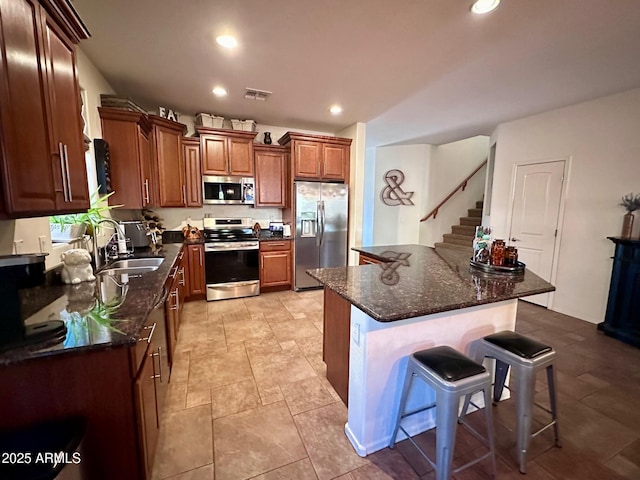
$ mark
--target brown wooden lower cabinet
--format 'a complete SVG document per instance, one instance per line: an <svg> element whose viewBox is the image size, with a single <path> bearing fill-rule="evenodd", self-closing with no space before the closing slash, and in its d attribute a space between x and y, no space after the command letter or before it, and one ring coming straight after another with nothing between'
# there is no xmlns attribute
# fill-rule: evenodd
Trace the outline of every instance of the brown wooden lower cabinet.
<svg viewBox="0 0 640 480"><path fill-rule="evenodd" d="M260 250L259 254L260 266L260 285L261 289L268 289L271 287L290 288L292 283L292 266L291 241L286 238L281 241L260 242Z"/></svg>
<svg viewBox="0 0 640 480"><path fill-rule="evenodd" d="M349 364L350 334L350 314L351 304L332 290L324 288L324 297L323 336L323 360L327 367L327 378L344 403L348 406Z"/></svg>
<svg viewBox="0 0 640 480"><path fill-rule="evenodd" d="M0 431L19 429L32 424L74 416L84 416L87 421L81 461L84 476L93 480L129 479L134 480L150 480L163 411L163 402L167 391L170 373L164 310L161 304L158 309L154 309L141 334L142 339L133 345L108 348L100 350L71 352L34 359L0 367L0 385L8 388L0 388L0 411L11 413L0 417Z"/></svg>
<svg viewBox="0 0 640 480"><path fill-rule="evenodd" d="M206 293L204 258L204 245L200 244L186 245L188 269L188 295L189 299L203 298Z"/></svg>
<svg viewBox="0 0 640 480"><path fill-rule="evenodd" d="M374 264L384 263L382 261L362 253L359 253L359 265Z"/></svg>
<svg viewBox="0 0 640 480"><path fill-rule="evenodd" d="M155 387L156 375L153 356L147 355L144 360L137 379L134 384L135 399L138 416L138 426L139 442L142 454L141 465L144 476L143 478L150 479L152 474L153 464L159 432L157 396Z"/></svg>

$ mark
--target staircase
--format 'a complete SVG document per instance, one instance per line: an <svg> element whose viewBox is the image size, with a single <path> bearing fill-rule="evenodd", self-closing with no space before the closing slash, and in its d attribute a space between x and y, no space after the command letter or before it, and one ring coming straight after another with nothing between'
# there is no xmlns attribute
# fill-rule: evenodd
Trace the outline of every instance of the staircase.
<svg viewBox="0 0 640 480"><path fill-rule="evenodd" d="M457 249L473 253L473 240L475 233L475 227L481 225L482 219L483 201L477 201L474 208L468 209L466 217L460 217L460 224L451 226L452 233L443 235L443 242L436 242L434 247L445 247Z"/></svg>

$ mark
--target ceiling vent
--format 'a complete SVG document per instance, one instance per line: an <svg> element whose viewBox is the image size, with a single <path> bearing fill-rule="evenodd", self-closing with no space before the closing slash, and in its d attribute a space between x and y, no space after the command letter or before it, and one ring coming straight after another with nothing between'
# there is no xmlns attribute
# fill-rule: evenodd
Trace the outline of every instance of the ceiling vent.
<svg viewBox="0 0 640 480"><path fill-rule="evenodd" d="M247 87L244 96L245 99L264 101L273 93L268 91L251 88Z"/></svg>

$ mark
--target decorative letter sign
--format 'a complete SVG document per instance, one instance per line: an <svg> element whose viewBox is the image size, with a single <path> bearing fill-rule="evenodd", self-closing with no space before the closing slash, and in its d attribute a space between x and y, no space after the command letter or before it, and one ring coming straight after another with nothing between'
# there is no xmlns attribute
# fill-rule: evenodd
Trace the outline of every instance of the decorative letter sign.
<svg viewBox="0 0 640 480"><path fill-rule="evenodd" d="M410 200L414 192L405 192L400 186L404 181L405 177L403 172L397 169L393 169L388 171L384 174L383 179L387 185L387 186L383 188L380 194L380 198L384 204L389 206L408 205L414 205L414 203Z"/></svg>
<svg viewBox="0 0 640 480"><path fill-rule="evenodd" d="M159 106L161 107L158 107L159 115L161 117L176 122L178 121L177 116L178 118L178 114L171 109L167 109L164 107Z"/></svg>

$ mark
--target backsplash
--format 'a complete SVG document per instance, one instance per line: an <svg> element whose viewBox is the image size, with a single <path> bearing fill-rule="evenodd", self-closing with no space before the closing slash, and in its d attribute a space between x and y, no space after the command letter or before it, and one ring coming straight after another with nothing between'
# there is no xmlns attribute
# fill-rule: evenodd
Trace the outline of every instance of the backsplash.
<svg viewBox="0 0 640 480"><path fill-rule="evenodd" d="M188 223L202 229L203 218L207 214L217 217L248 217L252 219L252 223L258 222L262 228L268 228L270 221L282 221L282 213L281 209L275 208L257 208L241 205L209 205L199 208L160 208L150 209L162 219L162 224L166 230L181 230ZM114 209L111 216L119 220L124 220L141 219L140 210Z"/></svg>

